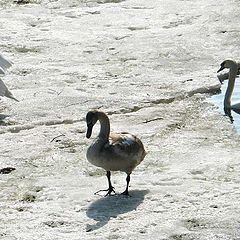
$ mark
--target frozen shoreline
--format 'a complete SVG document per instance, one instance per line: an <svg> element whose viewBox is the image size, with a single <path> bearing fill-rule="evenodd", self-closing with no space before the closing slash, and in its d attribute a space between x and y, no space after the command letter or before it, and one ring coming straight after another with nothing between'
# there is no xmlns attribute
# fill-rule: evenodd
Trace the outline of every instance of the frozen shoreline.
<svg viewBox="0 0 240 240"><path fill-rule="evenodd" d="M1 52L15 63L3 80L20 103L3 98L0 104L2 124L0 129L1 139L1 167L12 166L17 170L8 175L0 175L0 238L4 240L21 239L135 239L190 240L238 239L240 234L239 227L239 154L240 140L233 125L206 98L220 87L216 75L219 63L226 58L239 58L239 8L237 1L182 1L176 0L158 1L129 0L116 3L97 4L93 2L87 6L78 6L74 0L65 5L64 1L37 4L13 5L0 10ZM85 138L85 115L89 109L102 107L110 116L112 130L136 133L143 141L149 153L133 173L130 188L131 198L116 196L105 198L93 195L95 191L105 187L107 183L104 171L89 164L84 156L90 141ZM112 180L119 193L124 187L126 174L117 172L113 174Z"/></svg>

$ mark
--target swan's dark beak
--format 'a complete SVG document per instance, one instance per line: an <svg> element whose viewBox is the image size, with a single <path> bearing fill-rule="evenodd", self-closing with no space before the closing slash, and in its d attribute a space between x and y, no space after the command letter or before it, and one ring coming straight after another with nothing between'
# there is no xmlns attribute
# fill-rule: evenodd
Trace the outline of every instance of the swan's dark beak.
<svg viewBox="0 0 240 240"><path fill-rule="evenodd" d="M89 138L90 138L92 133L93 125L92 123L88 123L87 126L87 130L86 137Z"/></svg>
<svg viewBox="0 0 240 240"><path fill-rule="evenodd" d="M218 73L224 69L224 66L222 64L220 68L217 72Z"/></svg>

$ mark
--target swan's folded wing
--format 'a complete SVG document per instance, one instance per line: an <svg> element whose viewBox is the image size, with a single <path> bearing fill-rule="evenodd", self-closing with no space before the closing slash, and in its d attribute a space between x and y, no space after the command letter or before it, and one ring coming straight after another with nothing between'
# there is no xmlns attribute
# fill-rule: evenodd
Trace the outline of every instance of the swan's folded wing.
<svg viewBox="0 0 240 240"><path fill-rule="evenodd" d="M138 154L142 146L142 144L140 140L135 136L129 133L125 133L125 132L123 133L111 133L110 136L110 143L108 147L111 148L111 147L114 149L115 153L119 155L123 155L128 156Z"/></svg>
<svg viewBox="0 0 240 240"><path fill-rule="evenodd" d="M2 80L0 78L0 96L4 96L15 100L18 101L8 89Z"/></svg>

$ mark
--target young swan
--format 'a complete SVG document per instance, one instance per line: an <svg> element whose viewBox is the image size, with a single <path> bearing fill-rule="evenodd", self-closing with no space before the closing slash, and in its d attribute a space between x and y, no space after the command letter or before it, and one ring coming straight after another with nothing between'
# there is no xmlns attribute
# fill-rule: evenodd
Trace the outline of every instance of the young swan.
<svg viewBox="0 0 240 240"><path fill-rule="evenodd" d="M236 112L239 113L240 113L240 104L231 105L231 98L233 91L235 83L235 80L240 68L240 63L237 62L233 60L226 60L221 63L221 67L220 68L217 72L219 72L226 68L230 69L229 70L229 80L227 89L225 94L224 103L224 110L226 114L230 116L231 114L231 109Z"/></svg>
<svg viewBox="0 0 240 240"><path fill-rule="evenodd" d="M129 195L128 189L130 180L130 175L135 167L143 160L146 154L143 144L140 139L133 135L129 133L124 132L120 133L110 133L110 124L108 116L103 112L98 110L94 110L88 112L86 116L87 130L86 137L90 138L92 133L92 129L95 124L99 120L101 126L99 134L97 138L93 142L88 149L86 154L88 161L94 165L102 168L107 171L108 184L109 186L107 190L99 190L108 192L105 196L110 195L113 191L115 194L114 188L111 183L110 177L111 175L111 171L124 171L127 175L126 182L127 180L127 185L125 191L121 194Z"/></svg>

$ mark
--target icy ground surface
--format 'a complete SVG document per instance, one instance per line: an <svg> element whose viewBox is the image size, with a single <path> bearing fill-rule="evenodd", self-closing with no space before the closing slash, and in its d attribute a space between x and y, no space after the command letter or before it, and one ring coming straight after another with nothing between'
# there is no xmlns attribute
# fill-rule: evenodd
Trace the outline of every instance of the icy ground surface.
<svg viewBox="0 0 240 240"><path fill-rule="evenodd" d="M11 4L6 0L1 3L0 20L0 52L15 64L3 79L19 102L3 98L0 103L1 115L1 151L0 167L16 167L14 172L0 176L0 240L120 239L205 240L240 240L240 210L239 206L240 192L240 139L234 126L208 99L209 95L221 87L215 73L224 58L239 58L240 26L240 6L238 0L137 0L115 1L111 0L87 1L32 1L28 4ZM93 141L85 138L85 115L90 108L101 108L109 114L112 130L133 132L141 138L149 152L144 161L133 171L130 186L130 199L119 195L104 198L93 193L108 186L105 172L89 164L85 156L87 146ZM117 172L112 175L113 184L117 192L124 191L126 174ZM99 130L95 127L93 136Z"/></svg>

